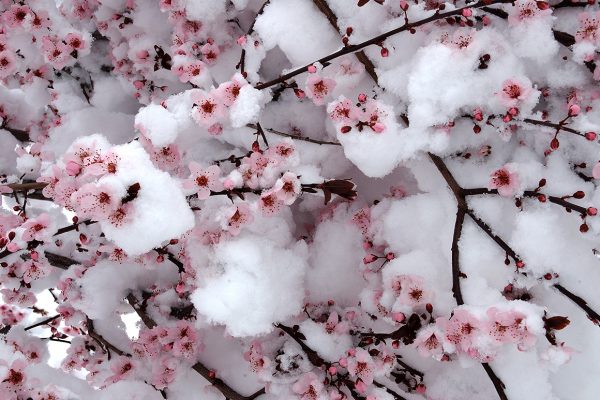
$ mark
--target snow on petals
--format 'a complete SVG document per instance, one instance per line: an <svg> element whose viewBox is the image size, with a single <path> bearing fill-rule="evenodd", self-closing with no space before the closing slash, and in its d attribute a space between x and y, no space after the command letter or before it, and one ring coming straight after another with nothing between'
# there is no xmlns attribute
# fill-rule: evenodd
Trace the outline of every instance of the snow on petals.
<svg viewBox="0 0 600 400"><path fill-rule="evenodd" d="M191 162L189 166L191 174L190 178L183 182L183 188L196 191L200 200L206 200L210 195L211 191L217 192L223 190L224 187L219 178L221 171L219 167L215 165L211 165L205 169L195 162Z"/></svg>
<svg viewBox="0 0 600 400"><path fill-rule="evenodd" d="M326 99L333 91L336 85L335 80L328 78L324 78L319 76L315 74L311 74L306 81L306 92L308 97L317 105L324 105Z"/></svg>

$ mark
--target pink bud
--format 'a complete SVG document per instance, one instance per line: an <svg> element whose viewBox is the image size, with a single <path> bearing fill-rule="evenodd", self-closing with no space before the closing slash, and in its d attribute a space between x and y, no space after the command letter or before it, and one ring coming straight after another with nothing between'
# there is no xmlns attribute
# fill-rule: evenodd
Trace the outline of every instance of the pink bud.
<svg viewBox="0 0 600 400"><path fill-rule="evenodd" d="M75 176L79 174L81 170L81 166L74 161L69 161L66 166L66 171L69 176Z"/></svg>
<svg viewBox="0 0 600 400"><path fill-rule="evenodd" d="M353 348L351 348L347 350L348 355L350 356L354 356L356 354L356 350Z"/></svg>
<svg viewBox="0 0 600 400"><path fill-rule="evenodd" d="M348 364L347 358L344 357L339 360L340 367L341 366L345 368L349 365Z"/></svg>
<svg viewBox="0 0 600 400"><path fill-rule="evenodd" d="M313 65L309 65L307 69L309 73L315 73L317 72L317 68Z"/></svg>
<svg viewBox="0 0 600 400"><path fill-rule="evenodd" d="M134 87L138 90L140 90L144 87L144 83L142 81L138 80L137 80L133 82Z"/></svg>
<svg viewBox="0 0 600 400"><path fill-rule="evenodd" d="M518 115L519 111L518 108L514 107L511 107L508 111L510 115L514 116Z"/></svg>
<svg viewBox="0 0 600 400"><path fill-rule="evenodd" d="M484 24L486 26L490 24L491 22L491 20L487 15L482 18L483 25Z"/></svg>
<svg viewBox="0 0 600 400"><path fill-rule="evenodd" d="M355 386L356 390L360 393L365 393L367 389L367 385L361 380L360 379L356 381Z"/></svg>
<svg viewBox="0 0 600 400"><path fill-rule="evenodd" d="M581 109L579 105L575 104L574 104L569 107L569 116L576 116L580 113Z"/></svg>
<svg viewBox="0 0 600 400"><path fill-rule="evenodd" d="M418 384L420 385L417 385L415 391L419 394L425 394L426 390L426 386L422 384Z"/></svg>
<svg viewBox="0 0 600 400"><path fill-rule="evenodd" d="M382 123L376 122L372 127L373 131L377 133L382 133L385 129L386 128L384 124Z"/></svg>
<svg viewBox="0 0 600 400"><path fill-rule="evenodd" d="M389 261L393 260L395 258L395 254L392 252L390 252L386 254L386 259Z"/></svg>
<svg viewBox="0 0 600 400"><path fill-rule="evenodd" d="M392 313L392 316L393 320L400 323L404 321L405 319L405 314L401 312L394 312L396 313Z"/></svg>
<svg viewBox="0 0 600 400"><path fill-rule="evenodd" d="M300 89L294 89L294 92L297 97L297 98L302 99L306 96L304 91Z"/></svg>
<svg viewBox="0 0 600 400"><path fill-rule="evenodd" d="M502 119L503 121L503 122L507 123L511 121L512 120L512 116L509 114L505 114L507 115L504 115Z"/></svg>
<svg viewBox="0 0 600 400"><path fill-rule="evenodd" d="M547 10L549 8L549 4L547 2L541 1L536 1L537 7L541 10Z"/></svg>
<svg viewBox="0 0 600 400"><path fill-rule="evenodd" d="M382 46L381 52L381 56L384 57L384 58L389 56L389 52L387 48L383 47Z"/></svg>
<svg viewBox="0 0 600 400"><path fill-rule="evenodd" d="M39 259L39 255L37 251L31 251L30 254L32 260L37 261Z"/></svg>
<svg viewBox="0 0 600 400"><path fill-rule="evenodd" d="M15 252L20 250L19 246L16 243L12 242L7 245L7 250L14 253Z"/></svg>
<svg viewBox="0 0 600 400"><path fill-rule="evenodd" d="M330 366L332 367L329 367L328 371L330 375L335 375L337 372L337 368L334 366Z"/></svg>
<svg viewBox="0 0 600 400"><path fill-rule="evenodd" d="M229 178L226 178L223 182L223 186L228 190L232 190L235 186L235 184L233 180Z"/></svg>
<svg viewBox="0 0 600 400"><path fill-rule="evenodd" d="M361 92L358 96L358 101L361 102L361 103L366 101L367 99L367 98L366 94L362 93Z"/></svg>
<svg viewBox="0 0 600 400"><path fill-rule="evenodd" d="M400 8L404 11L405 11L409 8L409 4L404 0L401 0L400 3Z"/></svg>
<svg viewBox="0 0 600 400"><path fill-rule="evenodd" d="M473 114L473 118L477 121L482 121L483 119L483 114L481 110L482 109L476 109Z"/></svg>
<svg viewBox="0 0 600 400"><path fill-rule="evenodd" d="M462 15L465 17L471 17L472 15L472 10L470 8L466 8L462 10Z"/></svg>
<svg viewBox="0 0 600 400"><path fill-rule="evenodd" d="M364 241L366 242L363 242L363 249L367 250L373 247L373 246L372 242L368 241Z"/></svg>
<svg viewBox="0 0 600 400"><path fill-rule="evenodd" d="M590 216L596 216L598 211L597 208L593 207L589 207L588 209L587 207L587 214Z"/></svg>
<svg viewBox="0 0 600 400"><path fill-rule="evenodd" d="M374 262L378 257L372 254L369 254L363 258L363 262L364 264L368 264Z"/></svg>
<svg viewBox="0 0 600 400"><path fill-rule="evenodd" d="M591 132L585 132L585 138L590 141L592 141L596 140L597 136L598 135L594 132L589 131Z"/></svg>
<svg viewBox="0 0 600 400"><path fill-rule="evenodd" d="M243 46L247 43L247 39L245 35L244 36L240 36L236 41L238 45Z"/></svg>

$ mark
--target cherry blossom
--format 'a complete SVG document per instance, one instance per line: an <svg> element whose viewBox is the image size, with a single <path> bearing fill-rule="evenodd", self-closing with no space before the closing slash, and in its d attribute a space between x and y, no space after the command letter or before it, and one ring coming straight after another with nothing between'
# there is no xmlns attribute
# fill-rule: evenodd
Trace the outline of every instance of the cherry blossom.
<svg viewBox="0 0 600 400"><path fill-rule="evenodd" d="M308 97L317 105L324 105L327 97L330 96L336 85L335 80L328 78L324 78L314 74L313 75L309 75L306 81L306 92Z"/></svg>
<svg viewBox="0 0 600 400"><path fill-rule="evenodd" d="M509 163L491 173L488 187L491 189L497 189L499 194L503 196L510 197L514 196L520 189L520 181L516 165Z"/></svg>
<svg viewBox="0 0 600 400"><path fill-rule="evenodd" d="M223 190L223 185L220 180L221 169L215 165L210 166L206 168L202 168L201 165L195 162L191 162L189 166L191 174L190 178L184 182L184 188L196 191L199 199L202 200L207 199L210 195L211 191L216 192Z"/></svg>

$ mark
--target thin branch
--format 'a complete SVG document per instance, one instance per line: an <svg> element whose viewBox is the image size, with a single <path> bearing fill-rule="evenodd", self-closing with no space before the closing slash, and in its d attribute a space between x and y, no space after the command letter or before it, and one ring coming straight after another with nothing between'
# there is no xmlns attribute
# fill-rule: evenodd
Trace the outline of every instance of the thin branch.
<svg viewBox="0 0 600 400"><path fill-rule="evenodd" d="M585 311L589 319L595 324L600 326L600 315L588 306L586 301L568 290L563 286L559 284L555 284L554 286L560 293L564 295L571 300L581 308Z"/></svg>
<svg viewBox="0 0 600 400"><path fill-rule="evenodd" d="M56 232L53 236L57 236L74 230L78 230L79 226L83 224L84 225L91 225L97 223L97 221L85 220L59 229Z"/></svg>
<svg viewBox="0 0 600 400"><path fill-rule="evenodd" d="M462 15L463 10L480 8L494 4L512 3L512 0L483 0L472 4L443 13L437 12L431 16L415 22L406 24L360 43L348 46L306 65L265 83L260 83L255 86L256 89L265 89L283 82L291 78L308 71L308 68L315 63L319 63L325 65L336 58L359 51L371 45L379 44L389 37L405 31L409 31L420 26L439 20L458 15Z"/></svg>
<svg viewBox="0 0 600 400"><path fill-rule="evenodd" d="M337 142L329 141L324 141L296 135L286 133L269 128L262 128L266 131L273 134L284 137L288 137L294 139L321 145L330 145L341 146L341 143ZM248 127L253 129L257 129L257 126L249 123Z"/></svg>
<svg viewBox="0 0 600 400"><path fill-rule="evenodd" d="M109 361L111 357L110 351L112 351L120 356L124 356L131 357L131 355L121 350L112 344L108 341L94 329L94 324L92 320L86 317L86 326L88 331L87 334L93 339L100 344L103 349L107 354Z"/></svg>
<svg viewBox="0 0 600 400"><path fill-rule="evenodd" d="M480 365L482 365L485 371L492 382L500 399L503 400L508 400L508 398L505 393L504 391L505 387L504 383L500 380L491 367L488 363L483 363Z"/></svg>
<svg viewBox="0 0 600 400"><path fill-rule="evenodd" d="M23 130L7 127L9 126L1 126L0 129L2 129L7 131L13 135L16 139L22 142L25 142L30 141L29 132Z"/></svg>
<svg viewBox="0 0 600 400"><path fill-rule="evenodd" d="M325 0L313 0L313 2L316 6L326 17L332 27L341 34L345 34L341 30L337 22L338 22L337 16L335 14L331 9ZM355 54L356 58L364 65L365 69L370 76L377 85L379 84L377 75L375 71L375 67L371 60L367 56L364 51L360 51Z"/></svg>
<svg viewBox="0 0 600 400"><path fill-rule="evenodd" d="M554 123L549 121L535 120L530 118L526 118L521 121L531 124L541 126L549 127L554 129L558 131L564 131L584 137L585 137L585 134L578 131L574 129L568 127L563 124Z"/></svg>
<svg viewBox="0 0 600 400"><path fill-rule="evenodd" d="M62 315L58 314L51 317L45 319L41 321L29 326L23 329L26 331L30 330L37 327L48 324L61 316Z"/></svg>

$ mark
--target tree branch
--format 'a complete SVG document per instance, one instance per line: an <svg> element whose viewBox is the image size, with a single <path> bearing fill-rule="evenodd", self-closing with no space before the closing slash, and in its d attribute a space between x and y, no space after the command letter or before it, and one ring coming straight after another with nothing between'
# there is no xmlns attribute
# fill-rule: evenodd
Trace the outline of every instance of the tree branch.
<svg viewBox="0 0 600 400"><path fill-rule="evenodd" d="M308 71L309 66L318 63L325 65L331 61L342 56L356 52L371 45L382 43L387 38L402 32L407 31L432 22L457 15L462 15L463 9L474 9L495 4L511 3L513 0L483 0L454 10L442 13L437 12L431 16L415 22L406 24L365 41L358 44L348 46L315 61L307 65L298 68L273 80L255 85L255 88L260 90L265 89L283 82L291 78Z"/></svg>

